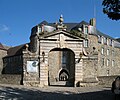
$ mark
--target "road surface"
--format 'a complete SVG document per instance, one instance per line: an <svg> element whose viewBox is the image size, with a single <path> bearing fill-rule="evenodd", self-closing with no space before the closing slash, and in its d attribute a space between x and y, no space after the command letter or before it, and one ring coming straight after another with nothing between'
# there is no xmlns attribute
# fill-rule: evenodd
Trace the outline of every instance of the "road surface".
<svg viewBox="0 0 120 100"><path fill-rule="evenodd" d="M114 95L111 91L110 88L104 88L100 86L98 87L74 87L76 88L72 87L47 87L43 88L35 87L29 87L13 85L6 85L0 84L0 100L114 100Z"/></svg>

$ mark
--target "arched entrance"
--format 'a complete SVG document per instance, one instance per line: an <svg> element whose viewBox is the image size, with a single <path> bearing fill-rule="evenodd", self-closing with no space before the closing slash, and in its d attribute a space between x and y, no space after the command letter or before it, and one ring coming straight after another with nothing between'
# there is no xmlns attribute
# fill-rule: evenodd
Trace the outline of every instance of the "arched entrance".
<svg viewBox="0 0 120 100"><path fill-rule="evenodd" d="M69 80L69 76L68 72L64 69L62 69L59 74L59 81L68 81Z"/></svg>
<svg viewBox="0 0 120 100"><path fill-rule="evenodd" d="M55 48L51 50L50 50L48 58L49 67L48 68L49 73L48 75L49 85L62 85L63 81L67 83L64 84L66 86L74 86L75 74L75 55L73 51L67 48L62 48L64 49L59 48Z"/></svg>

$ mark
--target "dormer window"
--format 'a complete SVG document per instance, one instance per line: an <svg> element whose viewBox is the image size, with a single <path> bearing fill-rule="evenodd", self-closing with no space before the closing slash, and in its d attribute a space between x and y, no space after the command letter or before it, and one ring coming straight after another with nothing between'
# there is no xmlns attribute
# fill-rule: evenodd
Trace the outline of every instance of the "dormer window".
<svg viewBox="0 0 120 100"><path fill-rule="evenodd" d="M88 26L86 25L84 25L84 34L88 34Z"/></svg>
<svg viewBox="0 0 120 100"><path fill-rule="evenodd" d="M101 43L104 44L104 37L101 37Z"/></svg>
<svg viewBox="0 0 120 100"><path fill-rule="evenodd" d="M110 46L112 46L112 40L110 40Z"/></svg>
<svg viewBox="0 0 120 100"><path fill-rule="evenodd" d="M104 37L104 44L107 44L107 39L108 38Z"/></svg>
<svg viewBox="0 0 120 100"><path fill-rule="evenodd" d="M107 37L107 45L109 45L109 39Z"/></svg>
<svg viewBox="0 0 120 100"><path fill-rule="evenodd" d="M112 39L112 47L114 47L114 41Z"/></svg>
<svg viewBox="0 0 120 100"><path fill-rule="evenodd" d="M98 43L101 43L101 36L98 35Z"/></svg>
<svg viewBox="0 0 120 100"><path fill-rule="evenodd" d="M41 33L42 31L41 27L39 25L37 28L38 33Z"/></svg>

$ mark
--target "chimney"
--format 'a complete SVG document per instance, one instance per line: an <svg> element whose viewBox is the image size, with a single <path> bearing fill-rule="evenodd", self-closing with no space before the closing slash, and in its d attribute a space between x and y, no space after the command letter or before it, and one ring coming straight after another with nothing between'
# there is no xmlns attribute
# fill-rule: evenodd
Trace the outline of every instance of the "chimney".
<svg viewBox="0 0 120 100"><path fill-rule="evenodd" d="M90 25L96 27L96 20L97 19L94 18L90 19Z"/></svg>

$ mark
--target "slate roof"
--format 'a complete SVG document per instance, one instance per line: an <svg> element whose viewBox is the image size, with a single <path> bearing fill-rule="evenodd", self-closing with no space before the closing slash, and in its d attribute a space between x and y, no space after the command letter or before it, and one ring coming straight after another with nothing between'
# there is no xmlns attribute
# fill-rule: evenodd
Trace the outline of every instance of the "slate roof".
<svg viewBox="0 0 120 100"><path fill-rule="evenodd" d="M75 30L82 27L84 25L89 25L89 23L84 21L79 22L81 23L62 23L67 26L67 31ZM114 38L108 35L101 32L97 29L96 28L97 35L104 36L104 37L109 38L113 40L116 40ZM55 27L55 23L49 23L46 21L44 21L39 24L37 25L43 25L41 24L49 25ZM119 41L120 41L120 40L119 39Z"/></svg>
<svg viewBox="0 0 120 100"><path fill-rule="evenodd" d="M79 24L77 23L62 23L67 26L67 31L69 31L74 27ZM43 21L37 25L41 26L42 24L46 25L49 25L55 27L56 27L55 23L48 23L48 22L44 20L45 21ZM59 24L59 23L58 22L58 24Z"/></svg>
<svg viewBox="0 0 120 100"><path fill-rule="evenodd" d="M98 30L97 29L97 34L101 36L103 36L110 39L115 40L114 38L108 35L103 33Z"/></svg>
<svg viewBox="0 0 120 100"><path fill-rule="evenodd" d="M25 48L25 44L24 44L22 45L21 45L9 48L8 51L8 52L7 56L4 57L7 57L18 55L21 55L22 54L22 50Z"/></svg>
<svg viewBox="0 0 120 100"><path fill-rule="evenodd" d="M84 25L89 25L89 23L84 21L79 22L81 23L62 23L67 26L67 31L69 31L73 29L77 29L83 26ZM101 32L97 29L96 28L97 35L103 36L107 38L111 38L109 39L116 40L114 38L108 35ZM49 23L46 21L44 21L39 24L37 25L43 25L41 24L48 25L55 27L55 23ZM120 40L119 39L119 41L120 41Z"/></svg>
<svg viewBox="0 0 120 100"><path fill-rule="evenodd" d="M115 39L119 42L120 42L120 38Z"/></svg>
<svg viewBox="0 0 120 100"><path fill-rule="evenodd" d="M114 43L114 47L119 48L120 48L120 42L116 41Z"/></svg>
<svg viewBox="0 0 120 100"><path fill-rule="evenodd" d="M1 42L0 44L0 50L7 50L7 46L6 48L4 45L3 46Z"/></svg>

